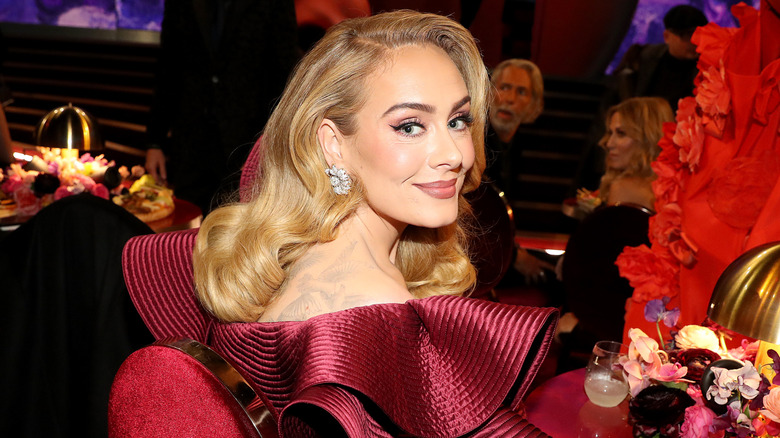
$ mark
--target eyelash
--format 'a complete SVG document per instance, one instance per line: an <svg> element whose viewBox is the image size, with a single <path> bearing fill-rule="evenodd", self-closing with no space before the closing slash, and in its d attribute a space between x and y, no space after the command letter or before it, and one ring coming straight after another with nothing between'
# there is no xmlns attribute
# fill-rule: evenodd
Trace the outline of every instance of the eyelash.
<svg viewBox="0 0 780 438"><path fill-rule="evenodd" d="M415 137L421 134L412 134L404 132L404 129L417 127L424 128L420 122L416 120L411 120L402 122L398 125L390 125L392 129L398 132L402 135L409 137ZM448 121L448 127L454 122L462 121L465 123L465 127L457 130L463 130L467 129L472 125L473 121L473 116L469 113L459 115ZM451 127L452 130L457 128Z"/></svg>

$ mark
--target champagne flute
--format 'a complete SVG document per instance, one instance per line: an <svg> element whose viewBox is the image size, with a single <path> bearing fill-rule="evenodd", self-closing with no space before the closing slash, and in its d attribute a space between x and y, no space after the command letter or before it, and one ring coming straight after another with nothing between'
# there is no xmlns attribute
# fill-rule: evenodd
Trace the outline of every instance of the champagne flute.
<svg viewBox="0 0 780 438"><path fill-rule="evenodd" d="M586 394L591 402L601 407L614 407L621 403L628 394L628 385L623 376L622 370L616 366L619 362L619 357L625 348L622 343L611 341L599 341L595 345L587 367L584 387Z"/></svg>

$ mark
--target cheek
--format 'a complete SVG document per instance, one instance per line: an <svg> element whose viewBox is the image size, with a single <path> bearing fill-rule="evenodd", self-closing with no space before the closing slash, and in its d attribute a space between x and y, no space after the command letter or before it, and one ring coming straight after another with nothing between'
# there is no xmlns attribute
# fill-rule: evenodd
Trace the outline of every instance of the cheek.
<svg viewBox="0 0 780 438"><path fill-rule="evenodd" d="M474 164L476 155L472 139L469 135L464 141L460 148L462 156L462 165L464 170L468 171Z"/></svg>
<svg viewBox="0 0 780 438"><path fill-rule="evenodd" d="M376 145L368 161L370 169L363 169L368 172L370 177L382 174L390 177L394 179L405 179L411 176L424 163L425 159L424 148L386 142L381 142Z"/></svg>

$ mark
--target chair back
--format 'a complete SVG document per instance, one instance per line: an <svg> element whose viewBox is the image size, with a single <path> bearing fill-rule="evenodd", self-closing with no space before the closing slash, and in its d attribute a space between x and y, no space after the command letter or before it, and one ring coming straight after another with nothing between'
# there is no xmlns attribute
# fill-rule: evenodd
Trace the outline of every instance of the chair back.
<svg viewBox="0 0 780 438"><path fill-rule="evenodd" d="M477 298L486 298L490 296L493 289L500 281L508 270L513 258L515 249L514 239L515 229L512 210L503 194L495 185L483 182L476 190L465 195L466 199L470 202L476 221L472 239L469 245L469 251L474 265L477 270L477 283L474 291L471 296Z"/></svg>
<svg viewBox="0 0 780 438"><path fill-rule="evenodd" d="M106 410L112 381L123 360L131 353L154 340L133 307L122 276L121 256L123 247L130 237L154 232L149 227L122 208L109 201L90 194L81 194L63 198L46 207L0 241L0 276L2 280L3 316L0 320L0 330L3 334L3 358L0 362L0 387L4 388L0 402L0 436L63 436L104 437L106 429Z"/></svg>
<svg viewBox="0 0 780 438"><path fill-rule="evenodd" d="M113 438L132 437L210 436L244 438L278 438L278 432L276 420L269 409L270 403L230 362L205 345L191 339L173 338L159 341L130 355L118 371L110 395L108 418L109 436Z"/></svg>
<svg viewBox="0 0 780 438"><path fill-rule="evenodd" d="M562 267L562 274L568 309L576 314L583 328L592 334L593 338L584 342L583 348L589 351L595 341L602 340L621 340L625 309L625 300L631 296L632 290L625 278L620 277L615 261L626 246L638 246L642 244L649 244L648 232L649 218L653 215L649 210L632 205L625 204L602 207L597 209L583 220L568 241Z"/></svg>

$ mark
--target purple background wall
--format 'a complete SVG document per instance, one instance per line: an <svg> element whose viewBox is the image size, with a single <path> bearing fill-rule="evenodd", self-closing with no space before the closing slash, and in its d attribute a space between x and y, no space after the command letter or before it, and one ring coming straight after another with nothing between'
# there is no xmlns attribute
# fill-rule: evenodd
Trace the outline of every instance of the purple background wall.
<svg viewBox="0 0 780 438"><path fill-rule="evenodd" d="M104 29L118 29L160 30L164 0L0 0L0 21L31 24L55 25Z"/></svg>

